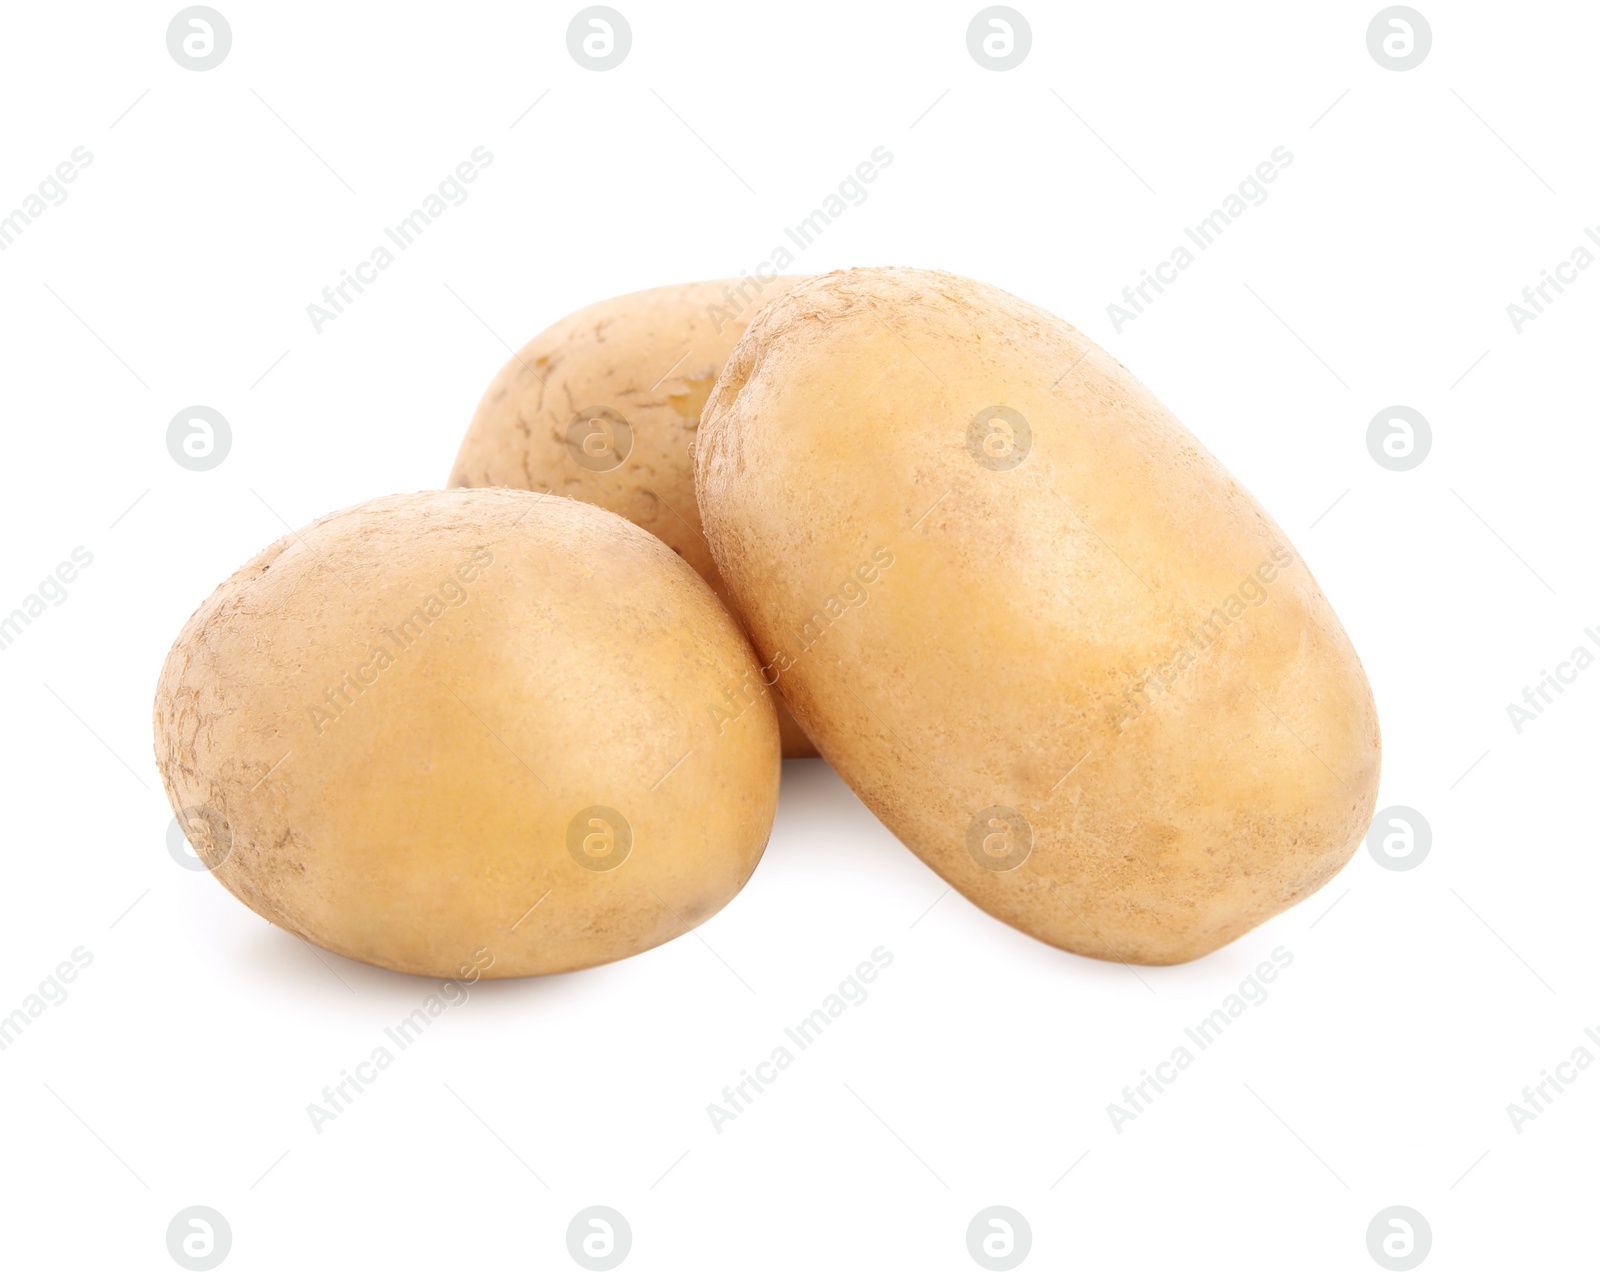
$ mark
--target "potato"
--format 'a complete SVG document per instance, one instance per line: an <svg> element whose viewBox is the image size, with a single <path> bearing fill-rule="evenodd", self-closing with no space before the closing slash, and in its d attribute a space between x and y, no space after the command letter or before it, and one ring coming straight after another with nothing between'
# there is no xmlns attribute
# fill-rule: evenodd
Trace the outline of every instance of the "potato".
<svg viewBox="0 0 1600 1279"><path fill-rule="evenodd" d="M504 366L486 391L467 431L448 482L451 487L506 486L561 494L601 505L657 535L693 566L731 609L731 603L703 535L694 490L692 452L702 406L737 339L760 306L804 277L777 276L767 279L752 277L655 288L597 303L568 316L531 340ZM785 757L815 756L817 752L778 701L777 712Z"/></svg>
<svg viewBox="0 0 1600 1279"><path fill-rule="evenodd" d="M881 268L814 278L763 308L734 352L702 415L697 470L700 510L717 563L764 661L782 670L788 706L840 775L915 853L982 909L1055 946L1099 958L1154 964L1184 961L1223 945L1322 886L1351 856L1371 818L1379 770L1379 724L1363 668L1325 597L1283 532L1216 460L1116 361L1065 322L1000 290L945 273Z"/></svg>
<svg viewBox="0 0 1600 1279"><path fill-rule="evenodd" d="M507 977L572 970L635 955L701 924L730 900L754 871L772 827L781 761L770 697L734 702L729 689L759 680L747 640L704 582L659 540L596 506L521 491L483 488L381 498L325 517L270 546L215 591L183 628L164 665L155 700L155 749L170 801L196 852L230 891L258 914L318 946L385 968L437 977Z"/></svg>

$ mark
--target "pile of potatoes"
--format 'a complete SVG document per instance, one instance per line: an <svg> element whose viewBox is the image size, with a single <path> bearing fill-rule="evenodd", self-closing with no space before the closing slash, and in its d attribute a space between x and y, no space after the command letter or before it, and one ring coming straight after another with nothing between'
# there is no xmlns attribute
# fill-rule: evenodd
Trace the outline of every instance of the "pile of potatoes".
<svg viewBox="0 0 1600 1279"><path fill-rule="evenodd" d="M1164 965L1204 955L1314 892L1349 859L1372 817L1381 752L1375 707L1357 655L1308 569L1272 518L1128 371L1066 322L1003 291L944 272L890 268L656 288L587 307L536 336L500 371L481 400L444 489L378 499L332 514L269 546L218 588L180 631L155 695L155 753L182 831L219 880L252 910L308 941L363 962L434 977L551 974L625 958L694 929L732 899L756 868L775 818L782 758L821 754L897 837L982 910L1054 946L1107 960Z"/></svg>

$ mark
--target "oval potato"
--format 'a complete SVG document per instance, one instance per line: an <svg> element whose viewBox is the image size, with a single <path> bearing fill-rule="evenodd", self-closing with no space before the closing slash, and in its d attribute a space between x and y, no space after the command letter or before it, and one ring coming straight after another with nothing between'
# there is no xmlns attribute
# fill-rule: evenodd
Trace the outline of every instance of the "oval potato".
<svg viewBox="0 0 1600 1279"><path fill-rule="evenodd" d="M713 553L763 661L780 668L789 707L841 776L911 849L980 908L1051 944L1093 957L1145 963L1183 962L1224 944L1319 888L1348 860L1371 819L1379 771L1379 728L1370 690L1357 656L1321 590L1283 532L1230 475L1127 370L1067 323L1002 291L950 274L903 269L845 271L807 281L763 309L737 347L702 416L697 472L700 509Z"/></svg>
<svg viewBox="0 0 1600 1279"><path fill-rule="evenodd" d="M483 396L466 433L448 481L450 487L504 486L556 493L597 504L654 533L687 560L731 609L732 605L704 537L695 497L692 454L701 410L736 341L760 306L805 277L777 276L711 281L650 289L599 302L569 315L532 339L502 368ZM816 751L779 701L777 710L785 757L816 756Z"/></svg>
<svg viewBox="0 0 1600 1279"><path fill-rule="evenodd" d="M215 591L183 628L166 661L155 698L155 752L172 806L194 849L232 893L258 914L318 946L385 968L437 977L513 976L564 971L612 961L666 942L710 917L736 894L758 864L773 822L781 760L771 699L758 699L718 729L708 711L729 683L755 677L749 643L703 581L659 540L597 506L519 491L486 488L383 497L325 517L266 549Z"/></svg>

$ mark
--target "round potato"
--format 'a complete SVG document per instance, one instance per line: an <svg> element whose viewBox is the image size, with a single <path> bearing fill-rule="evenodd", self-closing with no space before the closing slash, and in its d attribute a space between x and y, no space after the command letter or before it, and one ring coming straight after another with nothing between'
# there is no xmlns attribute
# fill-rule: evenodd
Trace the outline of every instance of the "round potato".
<svg viewBox="0 0 1600 1279"><path fill-rule="evenodd" d="M1226 943L1320 887L1348 860L1371 819L1379 772L1379 728L1369 686L1356 654L1312 575L1273 519L1130 373L1070 325L1004 292L948 273L882 268L815 277L763 308L734 352L702 415L696 478L707 538L763 661L781 670L789 708L840 775L915 853L985 911L1059 947L1100 958L1147 963L1183 962Z"/></svg>
<svg viewBox="0 0 1600 1279"><path fill-rule="evenodd" d="M162 670L155 701L155 751L172 807L196 852L230 891L261 916L330 951L390 969L437 977L506 977L571 970L620 959L668 941L709 918L737 893L758 864L773 822L781 761L771 698L739 694L759 678L746 638L703 581L659 540L597 506L517 490L434 491L374 500L325 517L268 548L217 589L183 628Z"/></svg>
<svg viewBox="0 0 1600 1279"><path fill-rule="evenodd" d="M687 560L731 609L732 605L705 540L695 498L692 455L702 407L733 346L758 308L805 277L777 276L712 281L645 290L591 305L561 320L528 342L502 369L486 391L468 429L448 481L451 487L504 486L556 493L603 506L655 534ZM784 757L815 756L817 752L778 701L777 711Z"/></svg>

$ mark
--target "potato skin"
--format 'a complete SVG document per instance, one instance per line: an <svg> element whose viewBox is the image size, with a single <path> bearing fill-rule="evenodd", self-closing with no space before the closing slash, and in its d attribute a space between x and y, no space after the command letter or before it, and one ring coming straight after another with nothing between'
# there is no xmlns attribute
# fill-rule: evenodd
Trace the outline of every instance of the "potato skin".
<svg viewBox="0 0 1600 1279"><path fill-rule="evenodd" d="M1126 369L1065 322L1002 291L946 273L878 268L815 277L763 309L735 350L702 416L696 478L711 549L763 660L789 665L782 687L795 717L843 778L914 852L982 909L1055 946L1104 959L1152 964L1183 962L1223 945L1322 886L1351 856L1371 819L1379 773L1380 731L1364 670L1330 606L1281 528ZM853 567L890 561L843 611L828 605Z"/></svg>
<svg viewBox="0 0 1600 1279"><path fill-rule="evenodd" d="M659 540L597 506L520 491L481 488L384 497L325 517L268 548L217 589L183 628L163 667L155 700L155 751L170 801L197 852L233 894L263 917L318 945L369 964L432 977L506 977L571 970L616 960L666 942L711 917L753 873L771 831L781 762L771 698L755 698L741 714L716 718L729 686L756 677L749 643L703 581ZM581 864L569 840L593 863L606 860L605 830L583 815L593 805L619 812L632 836L628 856L610 870ZM624 830L613 821L613 856Z"/></svg>
<svg viewBox="0 0 1600 1279"><path fill-rule="evenodd" d="M732 605L704 537L695 497L692 456L701 409L737 340L761 306L805 277L778 276L709 281L650 289L599 302L571 314L532 339L502 368L486 391L469 426L449 478L449 487L503 486L555 493L597 504L654 533L687 560L731 609ZM778 701L778 716L785 757L813 757L818 753ZM611 409L624 420L631 439L626 448L615 423L587 430L584 410ZM597 453L585 453L584 438Z"/></svg>

